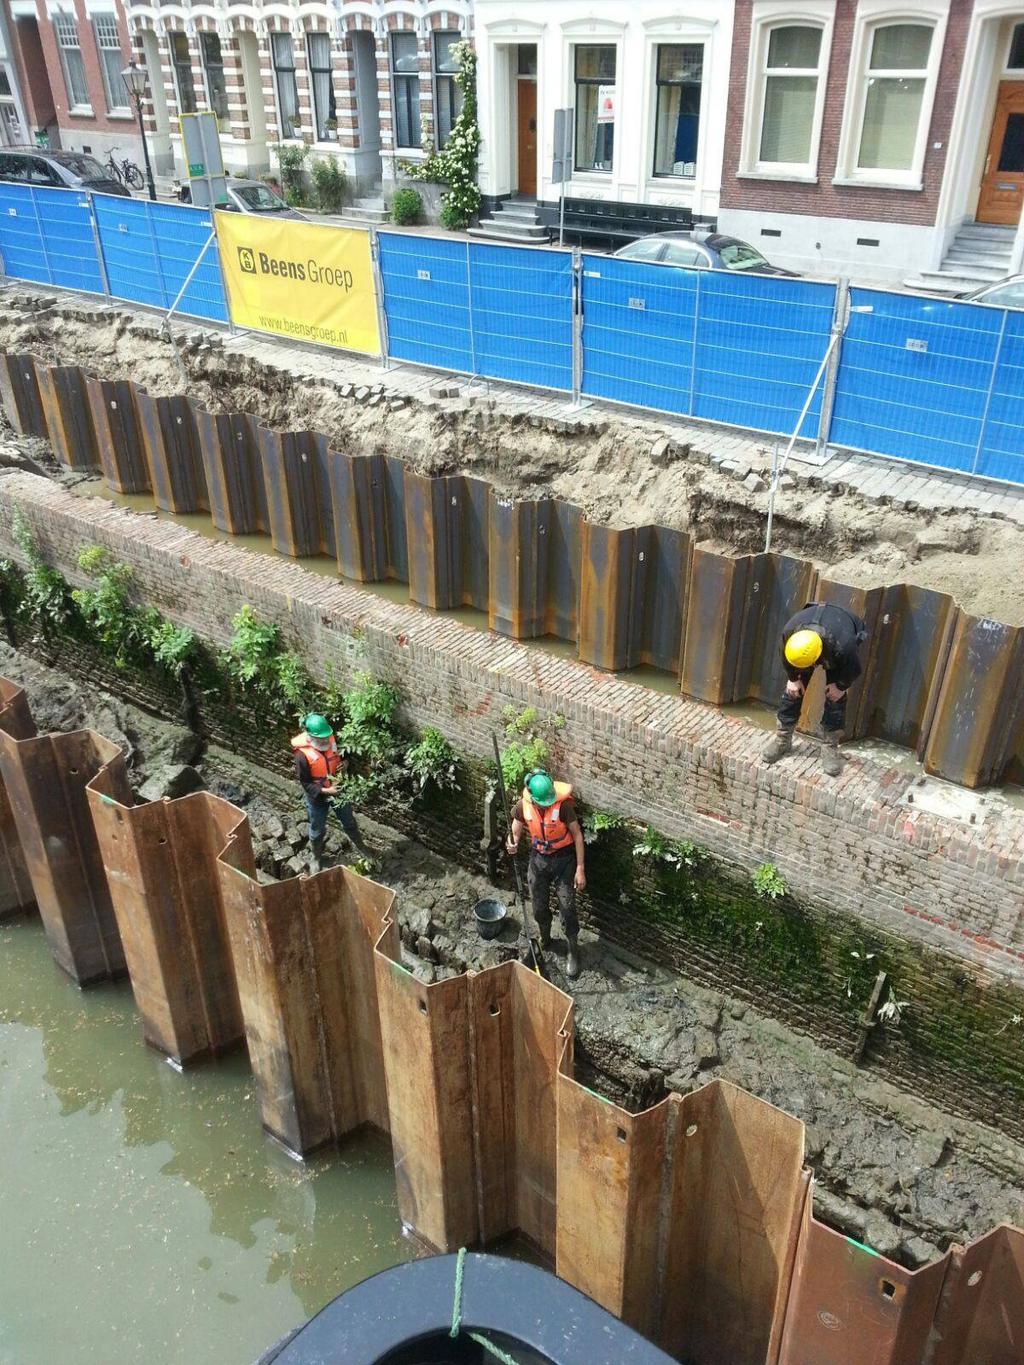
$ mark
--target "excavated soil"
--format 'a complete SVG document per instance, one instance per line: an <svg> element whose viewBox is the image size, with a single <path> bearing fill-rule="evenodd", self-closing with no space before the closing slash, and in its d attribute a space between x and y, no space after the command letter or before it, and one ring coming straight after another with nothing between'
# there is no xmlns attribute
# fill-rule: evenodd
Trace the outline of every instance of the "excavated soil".
<svg viewBox="0 0 1024 1365"><path fill-rule="evenodd" d="M615 525L658 523L688 531L705 547L734 555L763 549L766 505L764 486L751 490L709 462L726 436L709 429L690 445L664 442L665 429L655 421L607 411L570 424L502 410L500 399L486 405L412 400L393 411L386 402L361 403L341 392L347 382L345 357L322 358L324 377L303 378L232 351L230 341L197 331L179 337L188 383L183 381L167 339L150 316L113 311L99 315L22 293L6 295L0 314L0 348L32 352L49 363L78 364L105 378L130 378L154 395L185 391L211 411L246 411L274 429L324 431L337 449L395 455L419 471L434 474L463 472L487 478L511 497L557 496L580 505L590 517ZM787 477L777 499L773 548L812 561L829 576L861 587L906 582L951 593L965 609L1012 624L1024 624L1024 577L1006 569L1024 562L1024 527L1001 517L959 509L952 484L949 507L932 510L880 503L855 491L822 488L812 473ZM355 381L365 385L365 365Z"/></svg>
<svg viewBox="0 0 1024 1365"><path fill-rule="evenodd" d="M1003 1220L1024 1225L1024 1149L994 1131L919 1102L736 1001L614 950L583 930L583 972L574 984L565 977L557 934L550 960L552 980L576 998L578 1078L634 1111L656 1101L669 1087L683 1093L721 1076L802 1119L806 1126L807 1160L817 1177L816 1205L819 1218L912 1268L925 1263L953 1242L975 1239ZM124 747L135 791L152 798L198 783L246 808L263 877L306 870L309 858L297 785L247 764L239 755L212 748L204 753L189 730L153 717L0 644L0 673L25 685L40 730L93 727ZM514 910L500 939L484 944L472 928L471 905L495 889L483 878L451 866L415 842L361 816L365 837L375 858L374 878L396 889L404 961L428 982L509 959L519 953L519 923ZM328 847L335 857L347 857L341 837L332 833Z"/></svg>

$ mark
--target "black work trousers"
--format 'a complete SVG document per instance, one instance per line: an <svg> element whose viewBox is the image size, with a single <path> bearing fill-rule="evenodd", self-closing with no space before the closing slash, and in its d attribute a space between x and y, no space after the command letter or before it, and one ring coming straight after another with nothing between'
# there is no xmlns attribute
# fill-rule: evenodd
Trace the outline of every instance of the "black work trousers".
<svg viewBox="0 0 1024 1365"><path fill-rule="evenodd" d="M531 851L528 868L528 878L533 914L543 938L549 937L552 921L549 892L554 884L560 917L567 937L574 938L578 935L578 921L576 912L574 879L577 865L575 847L549 854Z"/></svg>
<svg viewBox="0 0 1024 1365"><path fill-rule="evenodd" d="M838 701L825 700L821 726L825 732L842 731L845 727L847 693ZM803 703L803 695L793 697L784 691L777 714L778 726L783 729L794 729L799 719ZM814 671L809 669L800 678L806 690Z"/></svg>

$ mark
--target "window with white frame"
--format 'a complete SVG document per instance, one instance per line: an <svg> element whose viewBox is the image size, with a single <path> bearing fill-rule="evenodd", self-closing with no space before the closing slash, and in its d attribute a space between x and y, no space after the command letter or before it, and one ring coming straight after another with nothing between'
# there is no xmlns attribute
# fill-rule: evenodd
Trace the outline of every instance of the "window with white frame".
<svg viewBox="0 0 1024 1365"><path fill-rule="evenodd" d="M704 47L699 43L663 44L657 46L655 68L656 98L653 172L656 177L695 177L697 157L703 79Z"/></svg>
<svg viewBox="0 0 1024 1365"><path fill-rule="evenodd" d="M394 93L396 146L404 148L420 148L422 140L420 117L420 92L418 38L414 32L405 31L392 33L390 47L392 84Z"/></svg>
<svg viewBox="0 0 1024 1365"><path fill-rule="evenodd" d="M307 51L313 97L317 141L337 140L337 111L331 61L331 39L328 33L318 32L307 34Z"/></svg>
<svg viewBox="0 0 1024 1365"><path fill-rule="evenodd" d="M228 118L227 95L223 58L220 38L215 32L203 31L200 35L200 47L208 97L209 107L221 122L226 122Z"/></svg>
<svg viewBox="0 0 1024 1365"><path fill-rule="evenodd" d="M453 52L462 39L459 32L438 32L433 35L433 74L435 105L436 146L444 149L462 106L462 94L455 78L458 71L458 65Z"/></svg>
<svg viewBox="0 0 1024 1365"><path fill-rule="evenodd" d="M76 20L70 15L58 14L54 19L53 23L70 106L88 108L90 104L89 95Z"/></svg>
<svg viewBox="0 0 1024 1365"><path fill-rule="evenodd" d="M178 94L179 109L181 113L196 113L197 106L188 37L183 31L171 31L170 36L170 47Z"/></svg>
<svg viewBox="0 0 1024 1365"><path fill-rule="evenodd" d="M576 123L575 169L582 171L612 171L614 150L616 72L617 56L615 45L577 45L574 50L574 64Z"/></svg>
<svg viewBox="0 0 1024 1365"><path fill-rule="evenodd" d="M277 93L281 136L286 139L299 137L301 129L299 111L293 41L290 33L274 32L271 36L271 51L275 85Z"/></svg>
<svg viewBox="0 0 1024 1365"><path fill-rule="evenodd" d="M858 173L876 172L884 176L912 172L917 164L926 88L928 83L934 31L930 24L900 22L876 26L870 35L863 81L862 110L854 165Z"/></svg>
<svg viewBox="0 0 1024 1365"><path fill-rule="evenodd" d="M129 107L127 91L121 73L126 64L122 52L116 14L95 14L93 18L93 28L99 59L107 108L109 112L127 111Z"/></svg>
<svg viewBox="0 0 1024 1365"><path fill-rule="evenodd" d="M757 161L760 166L809 170L812 163L819 106L819 87L821 79L822 31L820 27L804 25L780 25L769 29L762 44L760 119Z"/></svg>

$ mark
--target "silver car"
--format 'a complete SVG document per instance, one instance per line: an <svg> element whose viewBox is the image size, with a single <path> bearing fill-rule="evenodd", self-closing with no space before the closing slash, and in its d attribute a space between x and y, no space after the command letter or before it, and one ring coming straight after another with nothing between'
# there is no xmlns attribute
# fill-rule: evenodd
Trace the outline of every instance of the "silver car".
<svg viewBox="0 0 1024 1365"><path fill-rule="evenodd" d="M286 219L304 219L305 215L292 208L269 186L261 181L230 176L226 181L228 203L220 207L230 211ZM190 186L186 184L181 187L179 198L186 203L192 202Z"/></svg>
<svg viewBox="0 0 1024 1365"><path fill-rule="evenodd" d="M960 299L1006 308L1024 309L1024 274L1017 274L1000 281L985 285L969 293L959 295Z"/></svg>

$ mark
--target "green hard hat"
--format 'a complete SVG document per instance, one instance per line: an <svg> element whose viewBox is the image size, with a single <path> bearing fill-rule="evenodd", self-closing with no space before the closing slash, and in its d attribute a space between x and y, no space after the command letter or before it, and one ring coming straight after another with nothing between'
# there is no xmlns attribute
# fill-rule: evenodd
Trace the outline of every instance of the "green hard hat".
<svg viewBox="0 0 1024 1365"><path fill-rule="evenodd" d="M531 797L535 804L541 807L547 807L553 805L557 799L555 786L549 774L540 770L529 774L526 784Z"/></svg>
<svg viewBox="0 0 1024 1365"><path fill-rule="evenodd" d="M332 728L324 716L316 714L310 714L305 719L304 727L307 734L312 738L324 740L330 739L333 734Z"/></svg>

